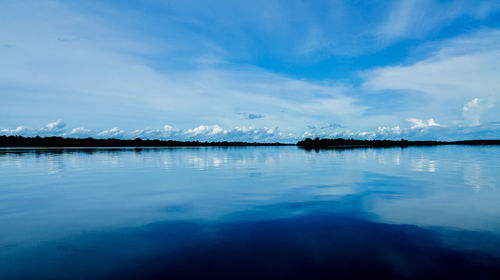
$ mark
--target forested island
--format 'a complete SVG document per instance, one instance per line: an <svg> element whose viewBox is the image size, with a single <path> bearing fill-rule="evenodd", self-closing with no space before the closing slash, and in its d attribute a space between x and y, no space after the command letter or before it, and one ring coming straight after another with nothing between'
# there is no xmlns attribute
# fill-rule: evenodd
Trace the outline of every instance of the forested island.
<svg viewBox="0 0 500 280"><path fill-rule="evenodd" d="M271 143L243 142L227 142L229 141L212 142L163 140L153 140L137 138L133 140L109 138L107 139L85 138L68 138L52 136L53 137L41 137L5 136L0 136L0 147L190 147L213 146L278 146L293 145L295 144Z"/></svg>
<svg viewBox="0 0 500 280"><path fill-rule="evenodd" d="M397 147L420 146L450 145L500 145L500 140L475 140L453 141L411 141L403 139L399 140L365 140L345 139L341 138L331 139L326 138L322 139L316 138L317 139L306 138L306 139L297 143L297 146L309 149L345 148L370 147Z"/></svg>
<svg viewBox="0 0 500 280"><path fill-rule="evenodd" d="M477 140L455 141L411 141L403 139L399 140L363 140L336 138L337 139L318 139L307 138L294 144L289 144L277 142L270 143L248 142L243 142L239 141L235 142L221 141L214 142L163 140L154 140L137 138L132 140L111 138L104 139L88 138L67 138L55 136L47 137L40 137L6 136L4 135L0 137L0 147L176 147L231 146L291 146L295 145L303 148L310 149L347 148L378 147L396 147L419 146L450 145L500 145L500 140Z"/></svg>

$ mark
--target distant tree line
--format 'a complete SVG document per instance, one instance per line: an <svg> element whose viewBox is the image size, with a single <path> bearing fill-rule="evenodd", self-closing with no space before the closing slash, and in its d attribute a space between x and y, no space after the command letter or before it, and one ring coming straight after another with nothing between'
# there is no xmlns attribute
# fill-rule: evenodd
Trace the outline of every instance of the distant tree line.
<svg viewBox="0 0 500 280"><path fill-rule="evenodd" d="M362 147L396 147L419 146L448 145L500 145L500 140L476 140L454 141L409 141L404 139L398 140L365 140L345 139L341 138L331 139L324 138L324 139L315 138L314 140L310 138L306 138L306 139L297 143L297 146L308 148L339 148Z"/></svg>
<svg viewBox="0 0 500 280"><path fill-rule="evenodd" d="M53 136L51 137L41 137L5 136L0 136L0 147L170 147L183 146L187 147L194 146L278 146L287 145L289 144L278 143L236 142L220 141L222 142L213 142L162 140L153 140L137 138L133 140L129 140L110 138L106 139L84 138L66 138Z"/></svg>
<svg viewBox="0 0 500 280"><path fill-rule="evenodd" d="M0 147L178 147L225 146L281 146L294 145L276 142L270 143L244 142L232 142L224 141L214 142L163 140L153 140L137 138L132 140L110 138L106 139L84 138L67 138L54 136L48 137L40 137L6 136L0 136ZM365 140L345 139L341 138L333 139L306 138L305 140L299 141L296 145L300 147L311 149L326 148L345 148L368 147L396 147L419 146L446 145L500 145L500 140L478 140L456 141L409 141L404 139L398 140Z"/></svg>

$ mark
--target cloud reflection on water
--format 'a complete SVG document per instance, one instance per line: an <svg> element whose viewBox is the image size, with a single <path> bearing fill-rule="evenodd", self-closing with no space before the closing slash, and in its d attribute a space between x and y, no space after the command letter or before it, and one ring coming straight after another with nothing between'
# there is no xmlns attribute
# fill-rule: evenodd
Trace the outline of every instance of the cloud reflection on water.
<svg viewBox="0 0 500 280"><path fill-rule="evenodd" d="M340 215L377 226L406 224L429 230L455 249L465 248L500 256L499 194L494 191L499 178L496 160L500 152L497 147L445 147L337 150L315 152L289 147L134 149L4 150L0 151L2 181L0 185L0 244L5 250L0 255L1 260L12 254L38 254L32 243L42 244L39 250L50 250L63 240L68 240L64 246L93 247L90 236L113 232L120 236L123 232L140 230L152 224L181 222L203 227L203 232L214 226L228 224L274 222L325 213L329 215ZM467 232L475 232L488 243L464 244L457 236L473 236ZM315 236L322 226L319 222L306 235Z"/></svg>

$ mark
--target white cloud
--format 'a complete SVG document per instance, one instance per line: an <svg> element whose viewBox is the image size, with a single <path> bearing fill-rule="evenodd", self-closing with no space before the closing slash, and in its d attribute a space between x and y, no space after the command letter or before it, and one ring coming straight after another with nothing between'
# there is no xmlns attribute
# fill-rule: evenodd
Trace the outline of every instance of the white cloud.
<svg viewBox="0 0 500 280"><path fill-rule="evenodd" d="M37 129L30 128L23 126L19 126L14 129L10 129L6 128L0 129L0 134L7 135L11 135L34 136L47 136L60 135L64 133L66 127L66 123L61 120L56 121L48 124L47 125Z"/></svg>
<svg viewBox="0 0 500 280"><path fill-rule="evenodd" d="M465 124L471 126L476 126L480 125L480 121L481 115L489 110L495 106L493 100L481 100L478 98L474 98L465 105L463 107L462 112Z"/></svg>
<svg viewBox="0 0 500 280"><path fill-rule="evenodd" d="M45 127L40 130L40 132L48 134L57 134L62 132L66 126L66 122L65 124L62 120L57 120L57 121L47 124Z"/></svg>
<svg viewBox="0 0 500 280"><path fill-rule="evenodd" d="M495 138L500 138L500 131L497 124L479 125L474 127L452 126L443 126L439 124L432 118L425 120L412 118L408 119L409 126L403 126L397 125L393 127L379 126L377 131L348 129L344 127L337 127L333 131L329 126L319 129L314 126L305 131L298 133L287 131L283 131L276 127L272 128L247 126L225 128L219 125L202 125L189 129L178 129L165 124L161 129L148 128L128 131L115 127L98 132L80 127L70 129L66 127L50 131L46 130L49 125L38 128L30 128L19 126L13 129L0 128L0 135L41 136L58 136L84 138L88 137L103 138L136 139L134 138L191 141L234 141L257 142L275 142L294 143L305 138L338 138L371 139L398 139L403 138L411 140L455 140Z"/></svg>
<svg viewBox="0 0 500 280"><path fill-rule="evenodd" d="M0 129L0 134L7 135L17 135L30 136L34 135L33 130L30 129L22 126L19 126L14 129L10 129L6 128Z"/></svg>
<svg viewBox="0 0 500 280"><path fill-rule="evenodd" d="M220 134L226 132L220 126L216 125L210 126L205 125L201 125L197 127L186 131L186 134L192 137L193 137L201 135L214 136L212 135Z"/></svg>
<svg viewBox="0 0 500 280"><path fill-rule="evenodd" d="M83 138L90 137L93 135L93 131L91 129L87 129L82 127L79 127L71 129L71 131L66 133L63 133L62 136L69 137Z"/></svg>
<svg viewBox="0 0 500 280"><path fill-rule="evenodd" d="M469 99L475 96L487 97L500 94L500 87L497 81L500 70L500 31L488 31L486 35L474 36L467 40L453 40L449 42L431 57L408 66L391 66L379 68L366 72L364 76L365 80L364 87L371 90L403 90L420 92L434 99L443 100ZM480 41L488 39L489 50L479 49L474 51L470 50L470 41Z"/></svg>
<svg viewBox="0 0 500 280"><path fill-rule="evenodd" d="M483 18L492 12L500 8L499 4L490 2L468 1L458 1L440 2L432 0L401 0L393 2L392 6L385 21L376 31L381 40L386 40L390 41L400 39L421 37L433 30L438 30L448 25L455 19L464 16L468 16L474 18Z"/></svg>
<svg viewBox="0 0 500 280"><path fill-rule="evenodd" d="M105 138L134 139L138 137L144 139L161 139L166 140L171 139L185 141L245 141L268 142L280 141L285 142L294 142L302 138L301 136L291 133L286 133L281 131L277 128L270 128L240 127L224 128L218 125L201 125L194 128L184 130L175 128L165 124L162 129L147 128L143 129L128 131L115 127L98 132L88 129L80 127L70 129L65 126L58 129L47 130L47 127L55 127L54 123L37 129L20 126L14 129L5 128L0 130L0 135L39 136L58 136L84 138L88 137ZM56 123L63 123L61 120Z"/></svg>
<svg viewBox="0 0 500 280"><path fill-rule="evenodd" d="M411 122L411 129L423 129L431 127L437 127L441 126L440 124L436 123L434 119L432 118L430 118L426 121L414 118L410 118L407 120L410 124Z"/></svg>
<svg viewBox="0 0 500 280"><path fill-rule="evenodd" d="M140 116L143 126L159 126L165 121L185 128L209 121L228 127L250 125L259 120L266 122L266 126L290 130L320 118L334 119L340 122L361 116L368 106L361 106L349 93L352 89L348 87L295 79L273 73L260 68L226 63L222 65L193 62L187 63L181 67L164 67L161 72L139 54L155 54L150 40L124 30L109 28L102 19L79 13L57 2L41 2L37 4L38 9L26 9L27 5L12 3L0 13L4 25L0 26L1 40L14 46L0 51L0 84L10 89L1 93L3 101L0 107L2 111L9 109L9 120L19 119L27 115L42 115L51 119L60 117L86 123L87 127L98 130L118 124L122 129L130 129L129 125L131 116ZM248 114L247 119L233 118L235 109L245 112L259 112L259 114ZM44 104L50 104L52 110L46 110L38 101L41 95L45 99ZM163 56L175 56L170 48L161 49ZM23 102L24 106L11 110L12 106ZM58 14L58 20L53 19L52 14ZM26 12L30 15L20 20ZM36 119L30 124L35 125Z"/></svg>
<svg viewBox="0 0 500 280"><path fill-rule="evenodd" d="M419 19L421 15L417 13L417 17L414 12L418 10L418 6L422 4L423 1L411 0L403 0L401 1L397 1L395 5L393 6L386 23L382 26L378 32L380 36L395 37L406 35L410 27L412 18L416 18Z"/></svg>
<svg viewBox="0 0 500 280"><path fill-rule="evenodd" d="M101 131L102 132L97 133L96 137L103 138L124 138L125 134L125 131L118 128L119 127L116 127L109 129Z"/></svg>
<svg viewBox="0 0 500 280"><path fill-rule="evenodd" d="M403 113L418 116L432 114L447 122L462 118L462 105L475 98L482 100L496 100L500 94L500 85L498 81L498 73L500 73L500 30L484 30L472 34L428 45L427 49L434 49L430 56L417 62L407 65L390 66L382 67L367 71L362 74L364 89L384 93L398 94L404 98L413 98L412 101L419 101L411 105L407 103L408 109ZM488 121L493 121L500 118L500 111L488 114ZM474 120L469 115L469 122Z"/></svg>
<svg viewBox="0 0 500 280"><path fill-rule="evenodd" d="M389 137L398 136L402 134L402 130L399 125L398 126L392 127L379 127L377 130L377 135L381 135L387 137Z"/></svg>

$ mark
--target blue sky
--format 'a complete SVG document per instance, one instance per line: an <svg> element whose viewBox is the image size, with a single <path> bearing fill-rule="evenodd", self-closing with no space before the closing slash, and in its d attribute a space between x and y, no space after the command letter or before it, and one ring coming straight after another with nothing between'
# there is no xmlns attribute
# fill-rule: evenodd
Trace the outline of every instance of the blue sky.
<svg viewBox="0 0 500 280"><path fill-rule="evenodd" d="M448 140L459 139L500 138L500 1L437 1L423 0L377 1L62 1L1 0L0 8L0 135L58 135L72 137L98 137L265 141L293 142L304 137L326 137L436 139Z"/></svg>

